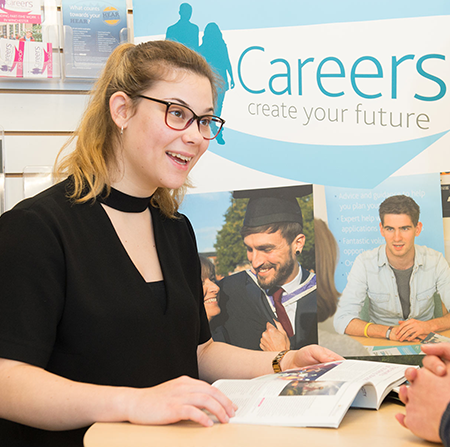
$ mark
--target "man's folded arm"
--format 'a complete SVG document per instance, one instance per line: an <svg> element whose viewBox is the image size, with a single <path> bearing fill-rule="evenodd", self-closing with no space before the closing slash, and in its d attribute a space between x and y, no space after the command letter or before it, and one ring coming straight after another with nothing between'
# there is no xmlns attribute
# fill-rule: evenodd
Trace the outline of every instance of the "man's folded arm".
<svg viewBox="0 0 450 447"><path fill-rule="evenodd" d="M389 327L384 325L378 324L371 324L367 326L368 322L357 318L355 318L349 322L345 330L345 334L359 336L365 336L377 338L385 338Z"/></svg>

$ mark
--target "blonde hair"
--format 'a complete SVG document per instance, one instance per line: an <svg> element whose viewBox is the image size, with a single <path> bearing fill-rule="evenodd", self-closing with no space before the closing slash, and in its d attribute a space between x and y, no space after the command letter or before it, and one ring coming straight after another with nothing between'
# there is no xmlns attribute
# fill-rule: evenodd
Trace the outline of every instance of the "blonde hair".
<svg viewBox="0 0 450 447"><path fill-rule="evenodd" d="M340 294L336 289L334 276L338 258L338 246L336 240L325 222L319 219L314 219L316 259L317 289L317 310L318 322L322 322L336 313L337 303Z"/></svg>
<svg viewBox="0 0 450 447"><path fill-rule="evenodd" d="M214 102L216 101L219 80L203 57L179 43L171 41L151 41L136 45L129 43L118 46L110 56L103 71L90 94L90 99L85 114L73 135L60 151L56 160L54 172L55 178L60 179L70 176L73 178L73 190L68 192L68 197L77 203L82 203L93 200L106 189L106 195L109 194L111 182L109 168L116 160L115 148L121 144L120 131L111 117L109 101L113 94L120 91L130 96L133 112L140 100L139 96L152 86L155 82L167 79L176 69L204 76L210 81ZM160 208L167 217L174 217L184 196L186 188L191 185L187 182L179 189L158 188L152 198L152 204ZM62 159L62 152L76 139L76 148Z"/></svg>

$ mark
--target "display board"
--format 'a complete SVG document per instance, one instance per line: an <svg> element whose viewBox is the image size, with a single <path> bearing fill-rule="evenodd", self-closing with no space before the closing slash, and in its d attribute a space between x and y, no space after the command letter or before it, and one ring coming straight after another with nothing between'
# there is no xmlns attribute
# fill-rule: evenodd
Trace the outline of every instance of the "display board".
<svg viewBox="0 0 450 447"><path fill-rule="evenodd" d="M178 23L181 30L184 22L196 25L198 47L208 60L207 48L211 47L221 54L211 64L225 75L229 88L225 93L221 114L227 121L223 134L224 144L211 143L209 150L224 159L258 172L290 180L335 187L372 189L390 177L409 176L450 171L450 155L447 149L449 124L447 113L449 106L447 87L450 74L448 57L450 38L448 33L450 5L441 1L421 2L417 1L379 2L376 6L345 1L327 1L318 7L305 1L285 2L275 8L271 3L245 4L233 1L215 11L203 1L191 1L191 18L183 19L180 15L180 2L170 1L163 2L136 0L134 4L134 31L136 43L152 39L166 39L166 33ZM208 25L216 29L216 41L208 44L203 37ZM234 176L230 172L220 190L233 190ZM256 186L264 187L264 180L254 172Z"/></svg>
<svg viewBox="0 0 450 447"><path fill-rule="evenodd" d="M311 183L323 193L314 195L316 216L326 221L339 245L340 257L335 277L338 290L343 290L355 257L360 253L384 243L379 230L378 206L387 196L402 193L413 198L421 208L422 233L416 243L444 252L444 243L440 173L450 171L449 128L448 113L450 106L447 88L450 78L450 3L442 1L381 1L376 3L326 0L318 4L306 1L287 1L276 5L267 1L243 3L232 0L214 8L205 0L193 0L187 3L170 0L163 2L134 0L134 31L136 43L159 39L177 40L200 52L223 79L225 85L216 110L226 121L226 128L209 147L209 152L193 175L198 187L190 194L205 194L205 201L220 196L221 207L212 228L203 223L211 220L210 207L204 207L205 219L193 219L200 249L215 255L215 236L226 223L223 217L229 207L232 191ZM189 198L183 210L190 215ZM210 239L204 243L206 233Z"/></svg>

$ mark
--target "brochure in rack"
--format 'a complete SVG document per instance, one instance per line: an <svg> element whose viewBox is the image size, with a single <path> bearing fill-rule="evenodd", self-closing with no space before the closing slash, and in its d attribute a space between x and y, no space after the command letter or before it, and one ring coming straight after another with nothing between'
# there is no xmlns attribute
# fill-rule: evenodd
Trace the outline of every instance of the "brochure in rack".
<svg viewBox="0 0 450 447"><path fill-rule="evenodd" d="M373 409L378 409L386 395L405 381L404 372L411 365L406 365L355 360L342 360L264 376L250 380L219 380L213 384L230 398L238 407L235 417L229 423L285 426L312 427L326 427L337 428L350 407Z"/></svg>

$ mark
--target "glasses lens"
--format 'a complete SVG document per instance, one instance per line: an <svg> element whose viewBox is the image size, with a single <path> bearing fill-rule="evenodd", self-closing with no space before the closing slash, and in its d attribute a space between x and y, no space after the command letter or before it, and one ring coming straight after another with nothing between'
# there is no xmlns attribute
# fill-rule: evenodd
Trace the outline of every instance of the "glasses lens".
<svg viewBox="0 0 450 447"><path fill-rule="evenodd" d="M174 130L184 130L192 123L194 116L193 112L188 108L179 104L170 104L167 109L166 116L166 124ZM206 115L201 117L196 117L198 122L198 128L201 134L205 139L210 140L214 139L219 133L223 125L222 120L218 117L211 115Z"/></svg>
<svg viewBox="0 0 450 447"><path fill-rule="evenodd" d="M217 117L213 116L205 116L199 121L199 125L200 131L203 137L210 140L215 138L219 133L221 129L223 124L221 120Z"/></svg>
<svg viewBox="0 0 450 447"><path fill-rule="evenodd" d="M176 130L183 130L186 128L187 124L193 117L193 113L187 108L181 105L177 104L170 104L167 110L166 117L167 125L172 128Z"/></svg>

